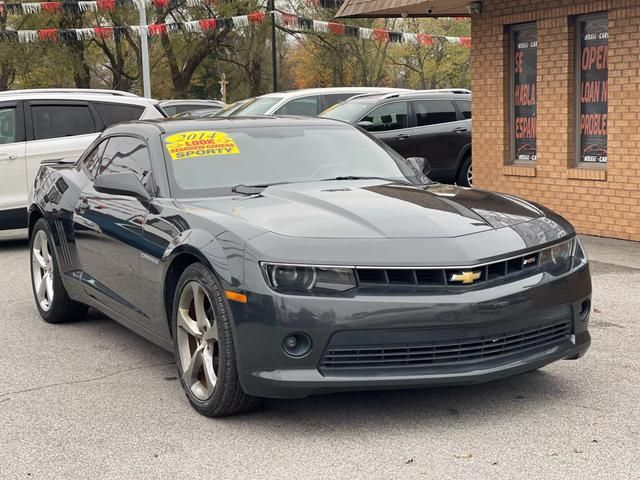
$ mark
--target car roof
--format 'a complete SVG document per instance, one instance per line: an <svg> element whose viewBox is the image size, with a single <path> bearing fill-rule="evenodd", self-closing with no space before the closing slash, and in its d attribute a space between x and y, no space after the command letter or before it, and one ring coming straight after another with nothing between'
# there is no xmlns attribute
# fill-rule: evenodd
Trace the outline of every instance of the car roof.
<svg viewBox="0 0 640 480"><path fill-rule="evenodd" d="M156 100L138 96L133 94L111 90L83 89L30 89L26 90L11 90L0 92L0 100L4 101L15 100L86 100L149 106L149 104L157 104Z"/></svg>
<svg viewBox="0 0 640 480"><path fill-rule="evenodd" d="M159 101L161 106L182 105L203 105L210 106L214 105L219 106L223 106L226 104L223 102L218 100L208 99L172 99L168 100L163 100Z"/></svg>
<svg viewBox="0 0 640 480"><path fill-rule="evenodd" d="M316 117L292 116L247 116L245 117L185 118L177 118L173 117L160 119L138 120L115 125L107 128L104 133L131 133L135 131L148 133L151 128L163 133L170 134L189 131L220 129L251 128L257 128L274 126L278 127L299 126L342 126L346 128L354 128L343 122L331 119Z"/></svg>
<svg viewBox="0 0 640 480"><path fill-rule="evenodd" d="M355 93L386 93L400 91L406 91L406 89L393 88L387 87L329 87L325 88L310 88L269 93L256 98L267 98L274 97L286 99L295 98L304 96L324 94Z"/></svg>
<svg viewBox="0 0 640 480"><path fill-rule="evenodd" d="M430 90L422 90L404 91L384 93L367 93L350 98L346 101L351 101L361 99L382 100L398 98L412 99L417 98L442 98L467 100L471 100L471 91L466 89L434 89Z"/></svg>

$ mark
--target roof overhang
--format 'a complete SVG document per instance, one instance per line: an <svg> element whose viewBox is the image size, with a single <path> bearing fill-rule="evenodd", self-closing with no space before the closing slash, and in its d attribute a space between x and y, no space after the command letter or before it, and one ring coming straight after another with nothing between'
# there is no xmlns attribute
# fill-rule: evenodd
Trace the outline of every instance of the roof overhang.
<svg viewBox="0 0 640 480"><path fill-rule="evenodd" d="M336 15L336 18L377 18L412 17L446 17L469 16L468 6L472 0L345 0Z"/></svg>

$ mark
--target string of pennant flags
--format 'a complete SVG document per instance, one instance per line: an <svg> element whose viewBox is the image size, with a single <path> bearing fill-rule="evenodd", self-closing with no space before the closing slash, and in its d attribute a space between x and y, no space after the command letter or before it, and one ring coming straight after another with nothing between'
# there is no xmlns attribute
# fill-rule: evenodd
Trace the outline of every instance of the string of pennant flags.
<svg viewBox="0 0 640 480"><path fill-rule="evenodd" d="M221 18L210 18L183 22L157 23L146 25L99 26L85 28L65 29L50 28L34 30L0 30L0 42L17 42L21 43L46 42L70 42L97 39L108 39L128 33L139 36L153 37L170 34L193 33L205 33L220 29L244 28L251 25L264 23L266 19L266 12L255 12L250 14ZM281 26L295 33L311 32L346 36L369 40L430 46L437 42L455 44L465 47L471 47L471 37L455 37L415 33L397 32L383 29L352 26L335 22L316 20L289 13L275 11L276 22ZM94 2L83 3L99 3L112 0L98 0ZM186 0L190 1L208 1L206 0Z"/></svg>
<svg viewBox="0 0 640 480"><path fill-rule="evenodd" d="M74 13L81 12L109 12L113 11L117 8L139 9L141 4L148 5L150 4L157 8L165 8L171 6L179 7L182 6L194 7L203 6L212 6L218 4L220 0L142 0L142 3L132 0L105 0L83 1L67 1L25 2L10 2L0 1L0 16L4 13L15 15L30 15L42 12L47 12L51 13L64 12ZM323 8L338 8L341 4L343 0L306 0L307 3Z"/></svg>

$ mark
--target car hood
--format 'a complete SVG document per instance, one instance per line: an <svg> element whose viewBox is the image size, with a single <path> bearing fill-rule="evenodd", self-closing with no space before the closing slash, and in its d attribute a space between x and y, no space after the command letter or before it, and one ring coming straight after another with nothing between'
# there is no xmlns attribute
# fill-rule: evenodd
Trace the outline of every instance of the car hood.
<svg viewBox="0 0 640 480"><path fill-rule="evenodd" d="M310 238L453 238L495 229L507 228L544 216L543 212L533 205L516 198L476 189L469 189L441 184L413 186L377 180L358 180L299 183L268 187L260 195L192 200L189 204L197 210L202 209L232 216L261 229L283 236Z"/></svg>

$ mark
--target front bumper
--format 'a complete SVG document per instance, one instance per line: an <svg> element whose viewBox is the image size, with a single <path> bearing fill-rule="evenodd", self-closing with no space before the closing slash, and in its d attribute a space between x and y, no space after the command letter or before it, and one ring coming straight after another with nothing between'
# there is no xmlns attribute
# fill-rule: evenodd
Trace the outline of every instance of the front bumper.
<svg viewBox="0 0 640 480"><path fill-rule="evenodd" d="M257 268L245 268L248 304L231 304L240 381L245 392L256 396L280 398L297 398L314 394L356 390L473 384L494 380L536 369L562 358L579 358L589 347L588 317L580 314L584 302L591 299L591 283L588 265L584 264L575 270L558 277L543 273L498 286L452 294L358 295L353 298L306 297L276 294L268 288ZM481 340L489 344L522 332L524 338L531 338L529 333L557 324L566 324L566 334L549 342L532 343L521 349L511 348L507 354L488 356L479 355L440 363L421 362L390 366L382 363L346 368L327 368L326 356L329 349L348 345L350 349L424 344L431 341L435 345L468 344ZM312 340L312 350L304 358L291 358L282 349L284 336L295 332L305 332ZM518 343L510 339L511 346Z"/></svg>

